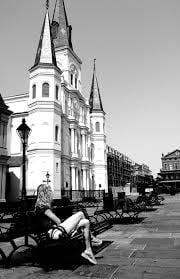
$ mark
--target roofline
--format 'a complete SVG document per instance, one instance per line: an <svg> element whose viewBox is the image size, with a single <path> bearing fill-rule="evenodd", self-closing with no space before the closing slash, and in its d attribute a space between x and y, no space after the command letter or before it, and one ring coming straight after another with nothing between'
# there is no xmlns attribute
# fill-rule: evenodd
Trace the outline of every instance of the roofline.
<svg viewBox="0 0 180 279"><path fill-rule="evenodd" d="M61 75L62 73L61 69L57 66L53 65L49 63L39 63L39 64L32 66L29 70L30 73L35 70L39 68L49 68L57 70Z"/></svg>
<svg viewBox="0 0 180 279"><path fill-rule="evenodd" d="M95 113L103 113L105 117L106 113L103 111L105 110L95 109L90 109L90 114Z"/></svg>
<svg viewBox="0 0 180 279"><path fill-rule="evenodd" d="M4 100L7 101L12 100L16 98L22 98L20 99L27 98L29 97L29 93L24 93L26 94L11 95L11 96L4 97Z"/></svg>
<svg viewBox="0 0 180 279"><path fill-rule="evenodd" d="M177 151L179 151L180 153L180 149L175 149L175 150L169 153L168 153L165 155L160 158L162 158L166 157Z"/></svg>

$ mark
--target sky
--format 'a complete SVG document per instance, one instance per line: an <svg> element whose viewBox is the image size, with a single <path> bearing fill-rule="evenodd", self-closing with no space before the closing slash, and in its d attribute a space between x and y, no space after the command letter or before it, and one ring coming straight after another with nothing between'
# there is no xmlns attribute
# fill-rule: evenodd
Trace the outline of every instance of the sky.
<svg viewBox="0 0 180 279"><path fill-rule="evenodd" d="M66 9L69 22L72 26L72 38L74 50L83 62L82 67L82 77L83 93L88 99L92 79L93 59L96 58L97 75L104 109L106 113L107 144L131 158L134 162L148 164L155 177L161 168L161 155L180 148L180 40L180 0L174 0L65 0ZM28 93L28 69L33 65L45 11L45 0L0 0L0 92L3 97L13 95ZM51 15L55 0L50 0L50 15Z"/></svg>

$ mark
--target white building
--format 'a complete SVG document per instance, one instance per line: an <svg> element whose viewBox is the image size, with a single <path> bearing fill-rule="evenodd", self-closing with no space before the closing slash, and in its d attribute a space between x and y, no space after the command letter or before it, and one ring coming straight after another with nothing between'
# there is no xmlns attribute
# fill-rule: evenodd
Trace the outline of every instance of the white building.
<svg viewBox="0 0 180 279"><path fill-rule="evenodd" d="M33 194L37 187L45 178L45 174L49 171L51 184L58 199L61 195L61 189L71 190L93 189L98 190L100 186L107 191L107 169L106 146L105 123L105 113L103 108L95 70L95 60L90 96L89 101L86 100L81 89L81 68L82 62L73 49L71 38L71 27L68 23L67 17L63 0L58 0L55 6L51 26L50 23L48 8L46 11L34 64L29 71L29 94L19 95L4 98L5 103L13 113L10 117L8 125L8 150L11 157L8 162L10 176L11 192L18 192L18 184L20 191L21 185L21 158L22 152L21 143L16 131L17 127L21 124L23 118L25 118L27 124L32 130L28 141L27 160L27 194Z"/></svg>
<svg viewBox="0 0 180 279"><path fill-rule="evenodd" d="M6 191L5 184L6 186L7 163L8 159L9 159L7 147L7 128L9 117L12 112L8 110L8 108L5 104L3 100L1 94L0 96L0 202L5 201Z"/></svg>

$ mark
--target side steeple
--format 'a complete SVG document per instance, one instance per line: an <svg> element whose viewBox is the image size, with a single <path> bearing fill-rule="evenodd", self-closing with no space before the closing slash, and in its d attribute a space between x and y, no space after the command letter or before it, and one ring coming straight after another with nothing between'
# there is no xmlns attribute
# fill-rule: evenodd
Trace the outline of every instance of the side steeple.
<svg viewBox="0 0 180 279"><path fill-rule="evenodd" d="M53 14L52 22L51 27L52 34L54 41L55 47L69 47L73 50L72 42L71 37L71 33L72 29L71 25L68 24L68 21L65 7L64 2L64 0L56 0L55 6Z"/></svg>
<svg viewBox="0 0 180 279"><path fill-rule="evenodd" d="M35 60L34 66L46 64L50 65L57 66L55 53L54 49L53 40L51 34L50 22L48 9L49 7L48 1L47 0L46 7L46 12L43 24L39 42Z"/></svg>
<svg viewBox="0 0 180 279"><path fill-rule="evenodd" d="M97 78L96 73L96 59L94 59L94 62L93 75L91 89L89 101L90 109L90 113L99 111L102 112L104 112L101 99L99 87Z"/></svg>

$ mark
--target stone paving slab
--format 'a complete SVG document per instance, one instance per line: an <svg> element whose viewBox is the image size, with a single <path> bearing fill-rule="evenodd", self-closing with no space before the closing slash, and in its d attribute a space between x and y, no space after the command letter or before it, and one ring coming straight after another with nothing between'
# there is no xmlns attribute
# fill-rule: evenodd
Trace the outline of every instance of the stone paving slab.
<svg viewBox="0 0 180 279"><path fill-rule="evenodd" d="M133 264L137 266L151 266L165 268L179 268L180 266L180 259L162 259L146 258L136 258Z"/></svg>
<svg viewBox="0 0 180 279"><path fill-rule="evenodd" d="M147 244L162 245L160 244L167 245L174 245L174 239L170 238L159 238L161 239L157 238L136 238L132 240L131 244Z"/></svg>
<svg viewBox="0 0 180 279"><path fill-rule="evenodd" d="M120 256L116 257L115 256L110 258L109 259L109 255L105 256L105 254L103 258L98 260L98 264L108 264L110 263L114 265L118 265L120 268L124 267L128 267L132 265L134 265L136 259L135 258L119 257Z"/></svg>
<svg viewBox="0 0 180 279"><path fill-rule="evenodd" d="M0 274L0 279L41 279L48 279L52 278L54 279L59 278L63 279L66 276L70 276L71 272L72 271L66 270L55 270L48 272L43 271L41 268L36 267L20 266L22 267L18 267L7 269L1 269Z"/></svg>
<svg viewBox="0 0 180 279"><path fill-rule="evenodd" d="M118 265L102 264L98 264L100 265L92 266L82 266L77 269L77 270L72 273L70 278L72 279L81 278L92 278L97 279L95 278L102 279L109 279L113 276L111 275L116 272L116 271L119 267Z"/></svg>
<svg viewBox="0 0 180 279"><path fill-rule="evenodd" d="M152 249L153 250L148 249L150 250L138 251L137 250L132 253L130 257L141 258L146 258L163 259L180 259L180 253L179 249L172 249L164 250L156 249L158 250Z"/></svg>
<svg viewBox="0 0 180 279"><path fill-rule="evenodd" d="M154 278L158 279L162 277L164 274L169 275L170 278L172 275L172 274L176 276L178 274L179 276L180 268L176 269L177 268L166 268L164 269L156 267L142 266L131 266L128 268L120 268L114 273L112 277L113 279L117 278L121 279L120 278L126 279L125 278L129 279L132 278L139 278L137 279L144 278Z"/></svg>
<svg viewBox="0 0 180 279"><path fill-rule="evenodd" d="M158 239L164 238L168 238L172 237L172 233L168 233L164 232L166 233L162 232L164 233L143 233L145 234L141 233L135 233L130 237L133 238L160 238ZM180 238L180 233L179 236Z"/></svg>

